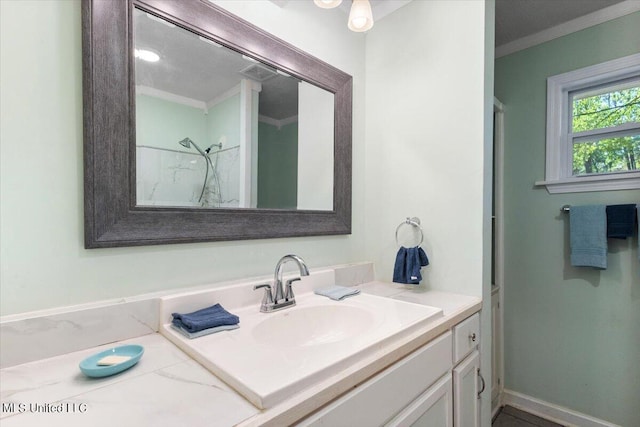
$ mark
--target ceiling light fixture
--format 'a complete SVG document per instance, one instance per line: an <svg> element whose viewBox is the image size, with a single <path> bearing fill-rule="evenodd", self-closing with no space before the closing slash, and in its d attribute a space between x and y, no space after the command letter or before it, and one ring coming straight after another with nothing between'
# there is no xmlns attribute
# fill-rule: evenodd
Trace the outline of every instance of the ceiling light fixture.
<svg viewBox="0 0 640 427"><path fill-rule="evenodd" d="M348 28L355 32L363 32L372 28L374 23L371 6L368 0L353 0L348 21Z"/></svg>
<svg viewBox="0 0 640 427"><path fill-rule="evenodd" d="M334 8L338 6L342 3L342 0L314 0L314 3L318 6L322 8L329 9Z"/></svg>
<svg viewBox="0 0 640 427"><path fill-rule="evenodd" d="M348 20L348 27L351 31L358 32L364 32L372 28L374 23L371 6L369 0L352 0L352 3ZM314 3L318 6L325 9L330 9L339 6L342 2L342 0L314 0Z"/></svg>

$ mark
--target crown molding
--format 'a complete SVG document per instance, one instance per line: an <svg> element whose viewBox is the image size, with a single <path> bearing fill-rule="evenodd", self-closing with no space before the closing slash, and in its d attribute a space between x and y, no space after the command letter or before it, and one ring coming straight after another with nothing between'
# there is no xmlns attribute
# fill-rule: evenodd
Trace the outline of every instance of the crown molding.
<svg viewBox="0 0 640 427"><path fill-rule="evenodd" d="M186 97L147 86L141 85L135 85L135 91L137 95L144 95L160 99L195 108L201 109L205 111L207 110L206 104L202 101Z"/></svg>
<svg viewBox="0 0 640 427"><path fill-rule="evenodd" d="M626 15L640 11L640 1L634 0L626 0L619 3L550 28L496 47L495 52L495 57L497 58L511 54L552 40Z"/></svg>

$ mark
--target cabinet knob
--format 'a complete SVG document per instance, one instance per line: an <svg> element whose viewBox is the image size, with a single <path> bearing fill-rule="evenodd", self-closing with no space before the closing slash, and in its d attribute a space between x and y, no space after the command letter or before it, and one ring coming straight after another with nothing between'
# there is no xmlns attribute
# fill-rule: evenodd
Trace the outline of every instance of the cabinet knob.
<svg viewBox="0 0 640 427"><path fill-rule="evenodd" d="M474 342L476 341L476 335L475 333L472 333L469 335L469 339Z"/></svg>

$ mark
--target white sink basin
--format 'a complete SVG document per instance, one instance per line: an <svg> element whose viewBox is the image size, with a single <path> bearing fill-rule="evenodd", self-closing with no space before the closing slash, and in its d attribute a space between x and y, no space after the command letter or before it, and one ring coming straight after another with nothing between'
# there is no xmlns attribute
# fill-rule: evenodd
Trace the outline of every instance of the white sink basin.
<svg viewBox="0 0 640 427"><path fill-rule="evenodd" d="M297 296L297 303L295 307L272 313L259 313L259 305L233 311L240 317L240 328L191 340L184 337L165 325L164 332L181 348L226 382L259 408L269 408L283 401L289 396L318 382L327 376L335 374L365 356L371 348L392 339L407 334L438 317L442 316L442 309L363 294L339 302L312 294Z"/></svg>
<svg viewBox="0 0 640 427"><path fill-rule="evenodd" d="M324 345L354 338L371 327L375 319L375 315L370 311L357 306L336 304L325 306L298 306L294 309L281 311L273 313L253 327L252 332L253 337L257 342L267 345L281 347L304 347Z"/></svg>

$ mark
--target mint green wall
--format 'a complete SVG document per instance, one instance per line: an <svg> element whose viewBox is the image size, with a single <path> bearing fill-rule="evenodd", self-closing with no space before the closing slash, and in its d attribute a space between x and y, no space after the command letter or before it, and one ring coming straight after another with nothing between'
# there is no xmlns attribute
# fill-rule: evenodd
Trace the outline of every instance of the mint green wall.
<svg viewBox="0 0 640 427"><path fill-rule="evenodd" d="M241 1L217 2L234 13L352 75L354 79L354 125L353 235L204 243L88 250L83 247L83 174L81 17L79 0L55 1L0 1L0 119L0 315L8 315L110 299L118 299L150 292L207 284L238 278L270 274L279 258L286 253L297 253L312 267L363 260L364 178L362 174L364 158L364 37L348 31L343 14L320 14L313 2L290 2L284 9L269 1Z"/></svg>
<svg viewBox="0 0 640 427"><path fill-rule="evenodd" d="M497 59L495 70L495 90L497 98L505 105L505 195L505 283L504 288L505 388L624 426L640 426L638 406L640 391L640 277L636 238L625 241L609 240L609 268L605 271L571 267L568 258L568 215L559 213L561 205L640 203L640 191L617 191L549 195L544 187L534 187L534 181L544 179L545 152L546 77L640 52L640 12L630 15Z"/></svg>
<svg viewBox="0 0 640 427"><path fill-rule="evenodd" d="M207 116L202 109L197 108L145 95L136 95L136 144L140 145L187 151L177 143L186 137L188 137L204 150L210 143L206 133ZM196 149L190 149L196 154Z"/></svg>
<svg viewBox="0 0 640 427"><path fill-rule="evenodd" d="M298 123L291 123L280 128L263 122L258 123L258 208L296 209L297 205L298 133Z"/></svg>
<svg viewBox="0 0 640 427"><path fill-rule="evenodd" d="M222 149L230 148L239 145L240 141L240 95L236 94L222 101L209 109L207 117L207 137L208 142L206 146L214 143L218 143L223 139L223 145Z"/></svg>
<svg viewBox="0 0 640 427"><path fill-rule="evenodd" d="M206 114L202 109L146 95L136 95L136 139L137 145L141 145L172 149L181 149L177 142L186 137L190 138L203 150L213 143L217 143L224 137L223 149L239 145L240 121L240 96L236 94L211 107Z"/></svg>

